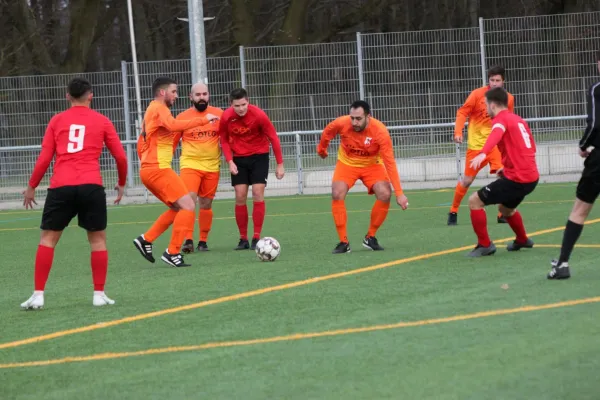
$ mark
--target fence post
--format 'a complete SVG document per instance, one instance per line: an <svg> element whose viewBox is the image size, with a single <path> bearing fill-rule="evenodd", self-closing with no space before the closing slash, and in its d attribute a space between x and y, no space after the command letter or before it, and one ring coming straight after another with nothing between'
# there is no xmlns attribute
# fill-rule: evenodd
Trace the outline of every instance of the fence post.
<svg viewBox="0 0 600 400"><path fill-rule="evenodd" d="M487 85L486 62L485 41L484 20L480 16L479 21L479 25L480 47L481 69L482 75L482 79L483 85Z"/></svg>
<svg viewBox="0 0 600 400"><path fill-rule="evenodd" d="M123 109L125 121L125 137L127 141L132 140L131 129L131 118L129 106L129 93L127 71L127 65L125 61L121 61L122 82L123 96ZM126 144L126 152L128 163L128 172L127 170L128 178L127 183L129 188L133 187L133 160L132 149L131 144Z"/></svg>
<svg viewBox="0 0 600 400"><path fill-rule="evenodd" d="M297 166L298 194L303 194L303 188L304 184L303 179L302 154L301 138L299 133L295 133L296 147L296 162Z"/></svg>
<svg viewBox="0 0 600 400"><path fill-rule="evenodd" d="M356 32L357 54L358 71L359 83L359 91L361 100L365 100L364 76L363 65L362 43L361 38L361 32Z"/></svg>
<svg viewBox="0 0 600 400"><path fill-rule="evenodd" d="M239 46L240 67L241 81L241 87L247 89L246 86L247 83L246 80L245 59L244 52L244 46Z"/></svg>

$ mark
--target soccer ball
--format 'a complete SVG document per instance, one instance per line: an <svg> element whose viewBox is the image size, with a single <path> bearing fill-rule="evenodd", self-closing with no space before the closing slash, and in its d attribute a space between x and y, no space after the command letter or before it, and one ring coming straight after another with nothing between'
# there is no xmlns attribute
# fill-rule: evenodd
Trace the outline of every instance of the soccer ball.
<svg viewBox="0 0 600 400"><path fill-rule="evenodd" d="M262 261L275 261L278 257L280 253L281 249L279 242L275 238L269 237L265 237L260 239L257 243L256 248L256 254L258 259Z"/></svg>

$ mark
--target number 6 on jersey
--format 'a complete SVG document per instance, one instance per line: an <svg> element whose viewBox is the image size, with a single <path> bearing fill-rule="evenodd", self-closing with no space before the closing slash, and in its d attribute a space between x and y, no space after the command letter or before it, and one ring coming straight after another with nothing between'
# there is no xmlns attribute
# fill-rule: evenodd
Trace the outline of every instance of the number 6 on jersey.
<svg viewBox="0 0 600 400"><path fill-rule="evenodd" d="M67 153L76 153L82 151L84 146L85 126L83 125L71 124L69 131L69 142L67 148Z"/></svg>

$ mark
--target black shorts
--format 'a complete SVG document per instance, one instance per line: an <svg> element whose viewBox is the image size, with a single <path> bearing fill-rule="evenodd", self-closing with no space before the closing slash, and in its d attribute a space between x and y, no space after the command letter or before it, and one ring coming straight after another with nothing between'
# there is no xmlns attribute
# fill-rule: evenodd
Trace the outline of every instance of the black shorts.
<svg viewBox="0 0 600 400"><path fill-rule="evenodd" d="M107 225L107 212L106 195L104 187L100 185L88 184L74 186L66 186L50 189L48 191L44 207L40 229L44 230L59 231L64 230L75 216L78 216L78 225L85 230L92 232L105 230Z"/></svg>
<svg viewBox="0 0 600 400"><path fill-rule="evenodd" d="M538 183L538 181L527 183L520 183L505 178L501 178L481 188L477 193L482 202L486 205L500 204L510 209L515 209L524 199L528 195L534 190Z"/></svg>
<svg viewBox="0 0 600 400"><path fill-rule="evenodd" d="M593 204L600 193L600 152L595 148L584 161L584 168L576 190L576 197L580 200L587 203Z"/></svg>
<svg viewBox="0 0 600 400"><path fill-rule="evenodd" d="M237 167L238 171L238 175L231 175L232 186L240 185L267 184L267 180L269 168L269 153L265 153L263 154L259 154L241 157L233 157L233 160Z"/></svg>

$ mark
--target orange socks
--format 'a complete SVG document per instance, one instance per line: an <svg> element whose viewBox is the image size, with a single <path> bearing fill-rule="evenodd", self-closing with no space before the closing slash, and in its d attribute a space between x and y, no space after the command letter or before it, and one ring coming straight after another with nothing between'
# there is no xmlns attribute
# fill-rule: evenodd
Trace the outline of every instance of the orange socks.
<svg viewBox="0 0 600 400"><path fill-rule="evenodd" d="M340 242L348 243L347 232L347 214L344 200L332 200L332 213L337 232L340 240Z"/></svg>
<svg viewBox="0 0 600 400"><path fill-rule="evenodd" d="M213 209L200 209L199 214L200 241L206 242L208 237L209 231L211 230L213 219Z"/></svg>
<svg viewBox="0 0 600 400"><path fill-rule="evenodd" d="M371 217L370 224L367 236L375 236L377 231L386 219L389 210L390 204L389 202L383 202L379 200L376 200L371 211Z"/></svg>
<svg viewBox="0 0 600 400"><path fill-rule="evenodd" d="M468 188L465 188L460 182L456 185L454 197L450 211L451 212L457 213L460 205L463 199L468 191Z"/></svg>
<svg viewBox="0 0 600 400"><path fill-rule="evenodd" d="M155 222L144 235L144 239L152 243L169 228L175 219L177 215L177 211L169 209L158 217L158 218Z"/></svg>
<svg viewBox="0 0 600 400"><path fill-rule="evenodd" d="M174 220L173 225L173 230L170 243L169 242L168 253L171 254L180 254L181 247L187 233L193 230L195 219L195 212L190 210L179 210Z"/></svg>

